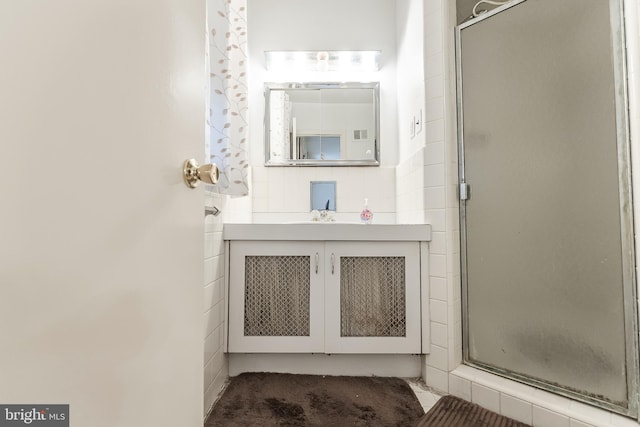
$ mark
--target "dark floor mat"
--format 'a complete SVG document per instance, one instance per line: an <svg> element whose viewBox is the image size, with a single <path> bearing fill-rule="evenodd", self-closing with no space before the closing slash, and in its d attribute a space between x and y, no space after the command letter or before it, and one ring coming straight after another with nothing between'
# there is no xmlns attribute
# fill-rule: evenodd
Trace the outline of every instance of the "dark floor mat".
<svg viewBox="0 0 640 427"><path fill-rule="evenodd" d="M407 383L397 378L299 375L256 373L246 373L233 378L205 423L205 427L222 426L226 427L247 426L399 426L414 426L424 414L422 407Z"/></svg>
<svg viewBox="0 0 640 427"><path fill-rule="evenodd" d="M529 427L528 425L503 416L474 404L453 396L445 396L440 399L433 408L424 415L417 425L417 427Z"/></svg>

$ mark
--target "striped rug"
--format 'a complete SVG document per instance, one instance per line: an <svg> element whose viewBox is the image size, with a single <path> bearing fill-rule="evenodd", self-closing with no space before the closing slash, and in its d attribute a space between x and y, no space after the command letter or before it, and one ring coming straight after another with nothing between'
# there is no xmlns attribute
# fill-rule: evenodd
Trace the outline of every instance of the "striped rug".
<svg viewBox="0 0 640 427"><path fill-rule="evenodd" d="M503 416L474 404L453 396L445 396L440 399L433 408L422 417L416 427L529 427L528 425Z"/></svg>

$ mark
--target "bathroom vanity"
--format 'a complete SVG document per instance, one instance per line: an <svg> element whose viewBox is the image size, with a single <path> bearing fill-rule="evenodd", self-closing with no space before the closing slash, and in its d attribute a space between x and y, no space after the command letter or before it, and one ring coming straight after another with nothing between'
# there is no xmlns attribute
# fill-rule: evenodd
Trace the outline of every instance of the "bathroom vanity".
<svg viewBox="0 0 640 427"><path fill-rule="evenodd" d="M225 224L224 237L226 246L228 293L228 326L227 349L229 353L313 353L336 354L419 354L428 352L428 329L420 326L428 324L428 243L431 238L430 225L377 225L321 223L301 224Z"/></svg>

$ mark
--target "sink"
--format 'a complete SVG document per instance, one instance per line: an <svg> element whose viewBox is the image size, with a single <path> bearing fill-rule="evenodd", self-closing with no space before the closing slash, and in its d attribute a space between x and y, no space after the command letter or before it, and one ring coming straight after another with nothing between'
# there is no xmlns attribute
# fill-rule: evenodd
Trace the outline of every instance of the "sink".
<svg viewBox="0 0 640 427"><path fill-rule="evenodd" d="M383 241L431 241L431 226L427 224L363 224L359 222L338 221L332 222L308 221L298 221L283 223L263 223L241 224L225 223L223 234L224 240L280 240L284 241L305 240L322 240Z"/></svg>

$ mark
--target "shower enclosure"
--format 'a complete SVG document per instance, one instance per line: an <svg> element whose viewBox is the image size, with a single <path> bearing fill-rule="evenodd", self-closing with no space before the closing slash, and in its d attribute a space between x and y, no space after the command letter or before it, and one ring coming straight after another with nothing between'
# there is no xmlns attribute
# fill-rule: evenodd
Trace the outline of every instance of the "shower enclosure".
<svg viewBox="0 0 640 427"><path fill-rule="evenodd" d="M459 138L459 162L465 363L497 374L631 416L638 414L638 358L630 163L621 0L517 0L462 24L456 28Z"/></svg>

